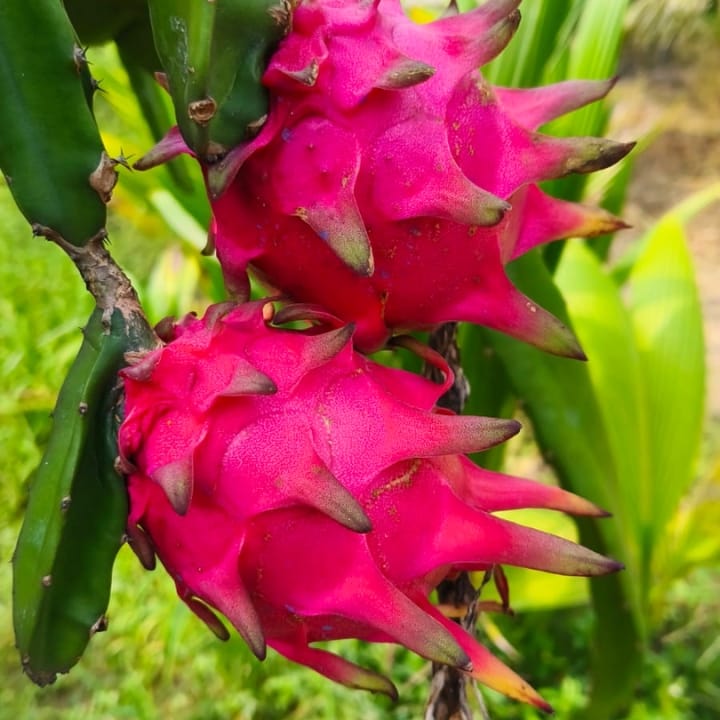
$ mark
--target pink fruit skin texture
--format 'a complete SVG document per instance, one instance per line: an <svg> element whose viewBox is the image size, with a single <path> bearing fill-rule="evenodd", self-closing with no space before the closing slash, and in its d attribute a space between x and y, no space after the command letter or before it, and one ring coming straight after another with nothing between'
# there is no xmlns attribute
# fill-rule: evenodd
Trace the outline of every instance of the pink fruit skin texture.
<svg viewBox="0 0 720 720"><path fill-rule="evenodd" d="M179 596L222 638L228 632L211 608L223 614L262 659L268 646L344 685L397 696L391 681L310 643L345 638L398 643L431 660L459 668L492 688L545 709L550 707L524 681L428 602L427 595L440 581L459 570L481 571L506 563L560 574L599 575L619 569L619 564L568 541L494 516L495 511L534 507L598 516L604 514L595 505L561 489L481 469L464 456L506 440L520 428L515 421L451 414L434 406L453 379L446 365L444 384L375 363L352 348L353 326L335 322L304 322L304 329L285 329L272 323L303 314L291 307L275 313L272 302L213 305L202 320L189 316L173 327L169 342L123 371L127 413L120 431L121 458L129 473L130 512L128 532L131 544L149 567L155 552L175 582Z"/></svg>
<svg viewBox="0 0 720 720"><path fill-rule="evenodd" d="M556 354L583 357L571 330L516 289L505 274L506 263L540 244L571 236L591 236L620 229L624 223L603 210L555 199L538 188L539 181L601 169L621 159L633 146L596 138L556 138L536 132L541 124L604 96L613 82L571 81L541 88L511 89L490 86L477 69L497 55L510 39L519 22L518 0L491 0L474 10L418 26L404 15L397 0L302 0L294 10L291 30L273 56L263 79L272 100L269 116L259 135L230 152L222 162L204 168L214 216L211 230L228 285L243 297L249 265L268 285L301 302L317 303L356 326L355 346L364 351L379 349L396 330L427 328L446 321L468 321L494 328ZM157 151L168 156L183 149L174 130Z"/></svg>

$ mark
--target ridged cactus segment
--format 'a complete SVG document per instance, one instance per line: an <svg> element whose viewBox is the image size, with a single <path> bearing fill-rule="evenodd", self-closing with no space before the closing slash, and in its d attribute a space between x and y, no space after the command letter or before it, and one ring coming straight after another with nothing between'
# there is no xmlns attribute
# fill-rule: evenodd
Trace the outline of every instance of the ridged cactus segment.
<svg viewBox="0 0 720 720"><path fill-rule="evenodd" d="M445 360L427 348L421 352L445 378L441 385L402 370L379 365L353 350L351 325L343 327L325 311L299 304L276 313L270 301L211 307L202 320L190 315L163 334L167 343L124 372L127 414L120 431L120 446L129 476L130 507L128 532L145 566L152 566L152 547L176 583L178 594L218 637L228 637L214 608L234 626L259 658L268 647L344 685L397 696L391 681L315 647L313 643L352 637L371 642L395 642L434 662L456 668L494 689L548 711L549 705L517 675L426 599L441 581L460 571L489 571L500 562L567 575L601 575L619 569L619 564L569 541L495 517L492 511L534 506L600 517L604 511L562 489L485 471L462 455L504 440L519 429L514 421L452 415L435 405L454 378ZM227 393L243 376L250 380L244 393ZM304 329L278 328L279 322L304 320ZM253 393L258 376L271 379L273 393L265 382ZM500 595L507 608L507 590Z"/></svg>
<svg viewBox="0 0 720 720"><path fill-rule="evenodd" d="M162 67L155 48L150 22L149 10L146 0L105 0L101 3L94 0L65 0L64 5L83 46L103 44L114 40L121 61L140 108L154 138L160 139L174 119L174 113L166 101L166 92L156 80L155 75ZM192 182L185 164L173 163L167 168L179 187L189 191L192 187ZM94 80L84 84L91 95L95 89Z"/></svg>
<svg viewBox="0 0 720 720"><path fill-rule="evenodd" d="M180 129L187 144L198 156L209 162L215 160L256 132L262 124L268 108L267 96L261 80L269 54L286 31L289 21L290 3L286 0L218 0L211 2L192 0L148 0L155 44L166 74Z"/></svg>
<svg viewBox="0 0 720 720"><path fill-rule="evenodd" d="M84 341L60 393L53 415L53 425L47 449L31 483L28 505L13 560L13 602L16 643L25 672L39 685L51 684L59 673L68 672L81 656L94 632L105 630L113 561L123 541L128 506L126 488L114 466L117 455L117 372L124 364L124 352L148 347L153 338L142 318L115 310L107 326L101 311L96 309L84 331Z"/></svg>
<svg viewBox="0 0 720 720"><path fill-rule="evenodd" d="M73 245L83 246L104 228L106 219L105 205L117 177L112 163L106 155L86 94L92 94L85 59L62 3L57 0L6 0L0 4L0 94L4 111L0 115L0 166L18 206L30 223L42 232L47 228Z"/></svg>

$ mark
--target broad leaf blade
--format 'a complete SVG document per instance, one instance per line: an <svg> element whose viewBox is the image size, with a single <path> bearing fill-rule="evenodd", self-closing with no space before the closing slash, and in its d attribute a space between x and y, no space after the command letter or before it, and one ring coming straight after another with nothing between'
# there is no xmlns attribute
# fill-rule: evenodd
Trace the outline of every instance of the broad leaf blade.
<svg viewBox="0 0 720 720"><path fill-rule="evenodd" d="M607 435L602 411L596 398L587 364L549 356L506 337L492 332L493 344L502 360L524 409L532 421L537 440L547 461L554 467L563 486L586 497L611 510L617 511L618 472L614 462L611 442ZM590 584L596 618L593 655L593 692L587 717L607 718L624 706L631 696L641 657L641 634L633 607L639 607L638 591L630 573L594 579ZM509 266L514 281L523 291L562 319L567 319L563 301L538 253L531 253ZM602 522L581 519L578 523L581 541L599 551L612 554L632 566L637 566L636 551L620 529L623 525L613 519Z"/></svg>
<svg viewBox="0 0 720 720"><path fill-rule="evenodd" d="M649 495L652 524L656 540L660 539L666 525L692 481L701 438L704 409L705 379L703 330L701 309L691 261L680 219L671 214L667 216L654 228L629 280L631 309L635 338L646 388L649 445L649 454L652 459L653 488Z"/></svg>
<svg viewBox="0 0 720 720"><path fill-rule="evenodd" d="M576 240L567 244L554 278L568 303L570 319L590 360L587 369L608 439L617 476L612 507L616 531L623 536L622 544L628 554L623 559L631 570L635 612L639 627L644 624L646 596L649 587L649 556L643 549L638 535L652 517L653 483L642 363L636 349L632 321L622 302L618 288L586 245Z"/></svg>

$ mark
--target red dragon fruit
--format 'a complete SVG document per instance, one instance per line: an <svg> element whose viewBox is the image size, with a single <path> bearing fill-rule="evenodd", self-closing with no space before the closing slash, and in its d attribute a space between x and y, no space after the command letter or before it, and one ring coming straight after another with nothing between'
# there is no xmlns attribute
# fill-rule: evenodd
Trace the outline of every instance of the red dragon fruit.
<svg viewBox="0 0 720 720"><path fill-rule="evenodd" d="M570 236L590 236L619 229L623 223L605 211L551 198L536 185L541 181L603 168L622 158L632 146L595 138L555 138L535 132L543 123L604 96L611 82L573 81L527 90L491 87L477 69L502 51L519 23L518 0L490 0L471 12L445 17L426 25L413 24L403 13L398 0L301 0L294 4L291 29L273 56L262 80L270 92L271 110L260 133L205 170L214 216L211 231L228 284L242 297L246 289L249 266L270 285L300 302L318 303L345 320L356 322L355 345L366 352L382 346L393 331L424 328L447 321L467 320L495 328L559 355L583 356L570 330L516 289L505 274L504 264L542 243ZM177 131L173 132L138 164L145 168L185 149Z"/></svg>
<svg viewBox="0 0 720 720"><path fill-rule="evenodd" d="M617 563L570 542L493 516L492 512L534 506L596 516L604 514L594 505L561 489L480 469L462 455L489 447L518 432L516 421L453 415L434 406L453 378L442 358L426 353L447 378L442 386L408 372L379 365L352 349L352 325L342 325L325 312L290 305L276 313L271 302L262 301L239 305L227 303L210 308L202 320L190 316L164 333L169 342L125 369L126 416L120 432L120 449L129 477L131 508L127 535L148 567L157 554L176 584L179 597L223 639L228 632L211 607L226 617L261 659L268 645L289 658L347 686L396 695L392 682L313 644L343 637L401 644L428 659L461 669L490 687L545 709L550 708L524 681L428 601L428 594L444 579L459 571L484 571L503 563L563 574L596 575L619 569ZM300 331L277 325L309 316Z"/></svg>

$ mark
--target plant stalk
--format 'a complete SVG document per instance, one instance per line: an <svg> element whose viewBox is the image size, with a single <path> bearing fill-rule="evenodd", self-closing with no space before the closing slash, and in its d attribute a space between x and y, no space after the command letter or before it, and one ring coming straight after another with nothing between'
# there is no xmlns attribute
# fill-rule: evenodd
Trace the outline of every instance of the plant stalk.
<svg viewBox="0 0 720 720"><path fill-rule="evenodd" d="M469 703L468 691L474 681L466 674L454 668L433 663L430 693L425 714L425 720L472 720L473 713ZM439 400L438 405L460 414L463 410L470 393L470 385L462 369L457 339L457 323L447 323L438 327L430 334L429 345L445 358L454 375L454 383ZM474 632L477 618L480 593L473 585L468 574L464 572L451 579L444 580L437 588L438 599L440 603L466 609L465 615L457 621L470 633ZM425 375L437 382L442 382L443 378L437 368L426 364Z"/></svg>

